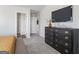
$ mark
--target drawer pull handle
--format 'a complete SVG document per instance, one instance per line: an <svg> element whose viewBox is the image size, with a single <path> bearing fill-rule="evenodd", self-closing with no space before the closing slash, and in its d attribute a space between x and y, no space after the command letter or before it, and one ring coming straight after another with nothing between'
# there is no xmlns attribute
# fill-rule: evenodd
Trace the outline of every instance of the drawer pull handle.
<svg viewBox="0 0 79 59"><path fill-rule="evenodd" d="M67 35L65 38L66 39L68 39Z"/></svg>
<svg viewBox="0 0 79 59"><path fill-rule="evenodd" d="M58 34L55 35L58 36Z"/></svg>
<svg viewBox="0 0 79 59"><path fill-rule="evenodd" d="M56 38L56 43L58 41Z"/></svg>
<svg viewBox="0 0 79 59"><path fill-rule="evenodd" d="M50 43L53 44L53 42Z"/></svg>
<svg viewBox="0 0 79 59"><path fill-rule="evenodd" d="M66 31L64 32L67 34L70 32Z"/></svg>
<svg viewBox="0 0 79 59"><path fill-rule="evenodd" d="M67 54L69 52L66 48L65 51Z"/></svg>
<svg viewBox="0 0 79 59"><path fill-rule="evenodd" d="M57 43L55 46L58 47Z"/></svg>
<svg viewBox="0 0 79 59"><path fill-rule="evenodd" d="M65 43L65 46L68 46L68 43Z"/></svg>

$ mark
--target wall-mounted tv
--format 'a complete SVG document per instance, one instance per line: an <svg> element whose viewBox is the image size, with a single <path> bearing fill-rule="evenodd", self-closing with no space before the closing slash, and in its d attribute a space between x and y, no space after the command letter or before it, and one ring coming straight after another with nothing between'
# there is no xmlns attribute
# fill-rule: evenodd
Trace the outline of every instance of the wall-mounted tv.
<svg viewBox="0 0 79 59"><path fill-rule="evenodd" d="M70 21L72 18L72 6L68 6L68 7L63 8L52 12L52 22L63 22Z"/></svg>

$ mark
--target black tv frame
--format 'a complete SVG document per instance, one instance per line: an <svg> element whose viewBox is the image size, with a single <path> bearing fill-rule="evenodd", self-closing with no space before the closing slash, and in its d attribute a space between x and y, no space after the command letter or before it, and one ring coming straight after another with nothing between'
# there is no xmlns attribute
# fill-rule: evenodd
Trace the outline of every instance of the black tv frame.
<svg viewBox="0 0 79 59"><path fill-rule="evenodd" d="M72 19L72 13L73 9L72 11L72 5L65 7L52 12L51 19L52 17L52 22L65 22L73 20ZM62 12L60 11L65 10L67 9L65 8L70 8L70 16L69 14L68 18L63 18L62 20L58 19L60 20L55 20L53 17L53 13ZM67 12L68 11L66 11L66 12ZM60 16L61 16L61 15L60 14ZM55 16L55 18L56 18L56 17Z"/></svg>

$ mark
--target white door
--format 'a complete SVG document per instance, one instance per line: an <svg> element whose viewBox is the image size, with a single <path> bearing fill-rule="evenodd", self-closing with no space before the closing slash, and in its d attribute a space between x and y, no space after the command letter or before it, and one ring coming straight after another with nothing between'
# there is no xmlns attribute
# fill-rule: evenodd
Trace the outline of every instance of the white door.
<svg viewBox="0 0 79 59"><path fill-rule="evenodd" d="M20 20L20 34L22 35L26 34L26 27L25 18L25 14L21 13Z"/></svg>
<svg viewBox="0 0 79 59"><path fill-rule="evenodd" d="M33 17L31 18L32 20L32 33L38 33L39 25L37 23L37 17Z"/></svg>

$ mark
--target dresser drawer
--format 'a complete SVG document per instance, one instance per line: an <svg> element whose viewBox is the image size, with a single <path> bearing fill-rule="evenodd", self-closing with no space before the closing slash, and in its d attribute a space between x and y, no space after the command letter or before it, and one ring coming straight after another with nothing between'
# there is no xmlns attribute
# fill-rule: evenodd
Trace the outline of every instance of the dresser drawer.
<svg viewBox="0 0 79 59"><path fill-rule="evenodd" d="M70 49L70 47L68 48L69 47L63 47L62 53L67 54L72 54L73 52L72 46Z"/></svg>
<svg viewBox="0 0 79 59"><path fill-rule="evenodd" d="M59 52L61 52L63 54L72 54L73 53L71 49L70 48L66 48L62 47L63 48L59 48Z"/></svg>
<svg viewBox="0 0 79 59"><path fill-rule="evenodd" d="M54 45L54 41L53 43L52 41L48 44L53 47Z"/></svg>
<svg viewBox="0 0 79 59"><path fill-rule="evenodd" d="M58 51L61 53L63 53L63 50L62 52L63 48L62 45L59 44L55 42L53 47Z"/></svg>
<svg viewBox="0 0 79 59"><path fill-rule="evenodd" d="M72 53L72 48L70 47L65 47L57 43L55 43L54 46L55 49L64 54L68 54Z"/></svg>
<svg viewBox="0 0 79 59"><path fill-rule="evenodd" d="M55 29L55 33L56 33L60 34L71 35L71 30L61 29Z"/></svg>
<svg viewBox="0 0 79 59"><path fill-rule="evenodd" d="M71 40L72 42L71 37L70 37L64 36L66 37L55 37L55 41L57 39L62 41L71 42Z"/></svg>
<svg viewBox="0 0 79 59"><path fill-rule="evenodd" d="M70 36L71 36L70 32L69 34L61 33L56 32L58 33L56 33L55 31L55 35L58 36L58 35L63 36L67 36L65 35Z"/></svg>
<svg viewBox="0 0 79 59"><path fill-rule="evenodd" d="M45 41L46 43L52 47L54 46L54 42L50 41Z"/></svg>
<svg viewBox="0 0 79 59"><path fill-rule="evenodd" d="M71 37L73 36L69 35L61 34L55 33L55 38L61 39L62 41L62 39L70 41L69 40L71 41L72 38Z"/></svg>
<svg viewBox="0 0 79 59"><path fill-rule="evenodd" d="M52 36L54 35L53 32L45 32L45 36L53 37Z"/></svg>
<svg viewBox="0 0 79 59"><path fill-rule="evenodd" d="M53 35L54 37L54 33L52 31L49 35L52 37Z"/></svg>
<svg viewBox="0 0 79 59"><path fill-rule="evenodd" d="M55 30L52 28L45 28L45 31L53 32Z"/></svg>
<svg viewBox="0 0 79 59"><path fill-rule="evenodd" d="M53 42L54 38L53 36L48 36L50 35L47 36L46 34L45 39L52 40Z"/></svg>
<svg viewBox="0 0 79 59"><path fill-rule="evenodd" d="M55 39L55 43L56 42L66 47L71 47L72 43L73 42L66 41L59 39Z"/></svg>
<svg viewBox="0 0 79 59"><path fill-rule="evenodd" d="M48 30L52 32L55 30L51 28L51 29Z"/></svg>

